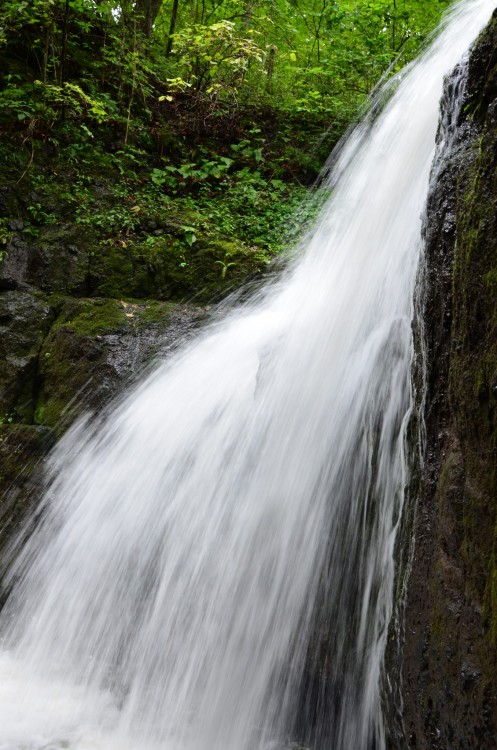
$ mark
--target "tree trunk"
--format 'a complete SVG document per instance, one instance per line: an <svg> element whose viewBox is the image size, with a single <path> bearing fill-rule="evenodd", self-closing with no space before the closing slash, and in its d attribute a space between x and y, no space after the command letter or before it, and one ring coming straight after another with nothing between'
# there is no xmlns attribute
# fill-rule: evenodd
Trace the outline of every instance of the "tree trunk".
<svg viewBox="0 0 497 750"><path fill-rule="evenodd" d="M273 78L275 59L276 48L273 43L270 48L267 63L267 76L266 89L268 94L273 94Z"/></svg>
<svg viewBox="0 0 497 750"><path fill-rule="evenodd" d="M66 0L65 3L64 14L62 28L62 46L60 68L60 82L61 86L65 83L65 78L66 60L67 54L68 30L69 2L69 0Z"/></svg>
<svg viewBox="0 0 497 750"><path fill-rule="evenodd" d="M140 18L139 24L141 29L148 39L150 37L152 32L154 23L156 19L162 4L162 0L136 0L135 9L136 16Z"/></svg>
<svg viewBox="0 0 497 750"><path fill-rule="evenodd" d="M170 56L172 49L173 41L173 37L175 30L178 8L179 0L173 0L173 3L171 12L170 25L169 29L168 38L166 50L166 57Z"/></svg>

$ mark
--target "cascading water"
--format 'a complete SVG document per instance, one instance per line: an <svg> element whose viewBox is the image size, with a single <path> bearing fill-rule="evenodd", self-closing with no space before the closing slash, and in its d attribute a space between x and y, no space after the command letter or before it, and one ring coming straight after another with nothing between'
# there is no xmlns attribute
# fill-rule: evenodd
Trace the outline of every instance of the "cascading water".
<svg viewBox="0 0 497 750"><path fill-rule="evenodd" d="M493 0L468 0L456 7L449 24L422 59L407 72L378 119L355 130L336 165L334 192L299 262L257 300L210 329L164 364L98 425L80 424L63 439L52 457L52 482L44 500L42 519L12 568L13 591L3 617L3 650L0 656L0 749L9 750L52 748L142 750L252 750L288 740L307 664L322 655L328 694L321 731L314 732L314 743L338 750L367 750L384 747L379 682L392 594L393 548L405 481L404 436L411 405L410 376L412 303L420 245L421 214L427 191L443 75L455 65L493 10ZM325 639L316 637L315 620L328 621Z"/></svg>

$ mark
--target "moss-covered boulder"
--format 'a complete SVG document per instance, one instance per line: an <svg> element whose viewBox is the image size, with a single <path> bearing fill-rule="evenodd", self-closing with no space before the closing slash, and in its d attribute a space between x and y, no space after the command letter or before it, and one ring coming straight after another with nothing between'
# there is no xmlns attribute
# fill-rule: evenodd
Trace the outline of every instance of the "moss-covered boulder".
<svg viewBox="0 0 497 750"><path fill-rule="evenodd" d="M58 299L58 315L43 343L39 356L38 369L38 387L34 418L36 424L53 427L58 435L82 412L99 410L128 383L138 376L158 354L195 327L204 315L204 310L156 301L129 301L101 298L76 298Z"/></svg>
<svg viewBox="0 0 497 750"><path fill-rule="evenodd" d="M11 290L0 294L0 511L0 606L6 593L2 588L2 574L10 562L10 544L36 506L44 486L44 457L60 435L80 414L98 412L162 355L187 338L204 322L209 313L205 309L153 300L136 300L79 298Z"/></svg>
<svg viewBox="0 0 497 750"><path fill-rule="evenodd" d="M92 295L109 297L156 298L162 300L193 300L204 303L221 297L251 277L261 274L266 267L269 259L259 248L252 248L239 242L202 237L192 242L191 235L181 228L174 234L161 234L103 245L91 256L88 287Z"/></svg>
<svg viewBox="0 0 497 750"><path fill-rule="evenodd" d="M0 289L35 289L40 291L85 297L91 296L116 298L123 297L166 300L193 300L205 302L219 299L251 278L261 275L269 263L269 256L264 250L189 226L189 216L169 215L163 210L152 217L143 217L133 232L122 235L95 232L76 223L56 223L34 227L14 218L0 219Z"/></svg>

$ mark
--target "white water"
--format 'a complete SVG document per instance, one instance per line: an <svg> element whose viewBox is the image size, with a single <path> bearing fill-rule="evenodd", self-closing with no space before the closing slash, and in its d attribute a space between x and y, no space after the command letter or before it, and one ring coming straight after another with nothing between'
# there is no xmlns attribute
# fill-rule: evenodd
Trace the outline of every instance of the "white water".
<svg viewBox="0 0 497 750"><path fill-rule="evenodd" d="M14 591L4 616L0 677L0 749L33 750L68 747L78 750L254 750L293 738L299 730L293 714L302 709L303 665L316 659L328 673L327 692L315 693L321 713L313 741L333 750L379 750L384 744L379 695L379 678L392 597L392 552L405 482L403 440L411 402L410 379L412 302L420 244L420 227L433 153L443 75L456 64L493 10L493 0L472 0L459 5L448 26L421 61L411 69L377 121L354 132L337 165L338 183L302 258L288 274L254 303L217 325L162 366L95 429L81 424L62 441L53 458L54 481L45 499L45 517L13 568ZM316 656L311 636L317 608L321 630L326 626L327 653Z"/></svg>

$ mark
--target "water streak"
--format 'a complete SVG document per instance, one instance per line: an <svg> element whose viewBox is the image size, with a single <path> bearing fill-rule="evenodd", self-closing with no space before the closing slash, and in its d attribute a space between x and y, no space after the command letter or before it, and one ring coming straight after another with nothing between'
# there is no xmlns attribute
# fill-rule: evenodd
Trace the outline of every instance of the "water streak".
<svg viewBox="0 0 497 750"><path fill-rule="evenodd" d="M392 553L405 484L404 435L411 405L412 302L420 245L421 218L433 155L443 75L457 62L493 10L492 0L458 4L448 25L421 60L407 71L380 116L356 129L344 149L332 179L335 190L297 263L256 301L212 327L159 368L98 426L79 424L62 440L52 459L53 480L45 498L43 520L13 567L14 590L3 617L3 649L0 659L0 749L64 748L87 749L255 750L305 734L304 715L314 727L313 743L339 750L366 750L384 747L379 680L391 603L393 570ZM311 688L315 674L325 675L326 690Z"/></svg>

